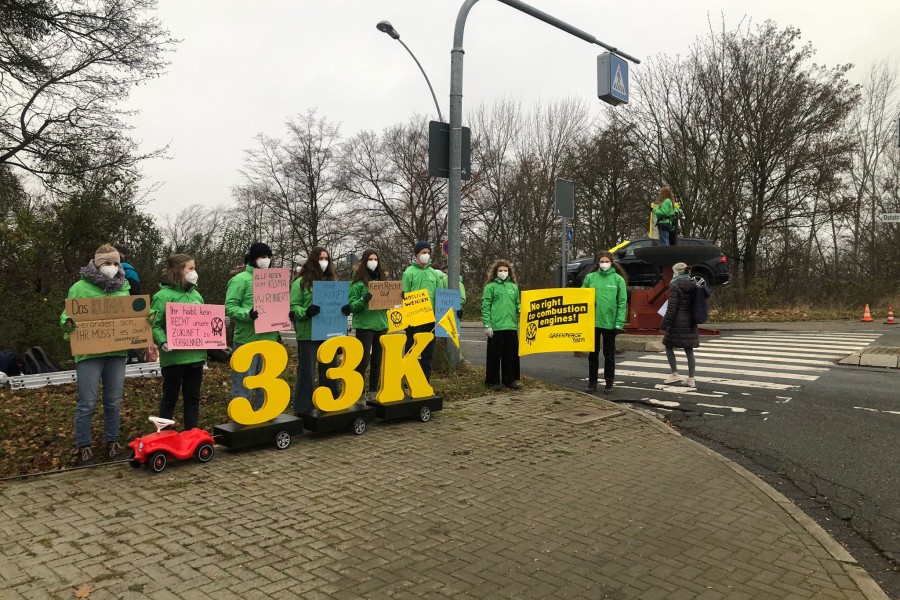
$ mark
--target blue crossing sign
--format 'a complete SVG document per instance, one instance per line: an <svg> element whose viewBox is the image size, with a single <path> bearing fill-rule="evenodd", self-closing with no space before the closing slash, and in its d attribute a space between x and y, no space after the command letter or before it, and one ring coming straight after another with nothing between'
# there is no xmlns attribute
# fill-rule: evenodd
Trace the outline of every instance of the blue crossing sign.
<svg viewBox="0 0 900 600"><path fill-rule="evenodd" d="M629 87L628 64L624 59L612 53L607 52L598 56L598 98L614 106L629 103Z"/></svg>

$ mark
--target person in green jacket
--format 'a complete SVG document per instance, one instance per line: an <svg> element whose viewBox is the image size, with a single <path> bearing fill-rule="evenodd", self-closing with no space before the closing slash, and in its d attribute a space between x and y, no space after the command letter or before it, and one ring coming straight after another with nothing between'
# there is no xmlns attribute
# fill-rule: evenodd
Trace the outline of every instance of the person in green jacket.
<svg viewBox="0 0 900 600"><path fill-rule="evenodd" d="M462 277L460 273L459 280L460 304L464 308L466 301L466 293ZM444 265L441 270L443 282L443 287L448 288L448 266ZM458 311L458 316L461 320L463 308Z"/></svg>
<svg viewBox="0 0 900 600"><path fill-rule="evenodd" d="M103 384L104 429L106 440L106 455L110 458L117 458L123 449L119 441L120 419L120 407L124 386L127 350L84 355L75 355L77 384L77 397L74 422L75 440L78 451L77 461L80 466L94 463L91 422L98 398L101 380ZM70 287L67 298L84 298L118 296L128 296L130 287L125 277L118 251L112 245L104 244L97 249L93 258L81 271L81 278ZM60 324L64 331L64 339L68 340L70 332L77 327L64 308L60 316Z"/></svg>
<svg viewBox="0 0 900 600"><path fill-rule="evenodd" d="M300 274L292 283L290 293L290 316L295 328L298 352L298 361L294 391L293 410L295 415L300 416L313 410L314 406L312 399L315 381L318 348L322 344L323 340L312 340L312 318L321 311L321 307L312 303L314 281L335 281L335 273L328 251L321 247L315 247L309 254L306 262L302 267ZM336 359L330 363L318 363L319 386L328 386L336 397L338 393L337 382L327 378L326 370L336 365Z"/></svg>
<svg viewBox="0 0 900 600"><path fill-rule="evenodd" d="M510 262L505 259L498 259L491 265L482 295L482 319L487 339L485 384L497 390L502 389L501 384L511 389L520 389L520 365L518 353L518 336L517 332L520 308L520 294Z"/></svg>
<svg viewBox="0 0 900 600"><path fill-rule="evenodd" d="M608 252L601 252L591 272L586 276L582 287L595 289L595 341L594 350L588 355L589 381L586 391L590 393L596 392L599 366L598 354L602 344L604 359L604 376L605 384L604 393L612 392L615 373L615 338L624 330L627 308L627 277L622 267L614 262L612 254Z"/></svg>
<svg viewBox="0 0 900 600"><path fill-rule="evenodd" d="M670 246L669 235L673 228L675 216L675 209L672 192L670 188L666 186L660 189L656 204L651 204L652 212L657 217L657 227L659 234L659 242L661 246Z"/></svg>
<svg viewBox="0 0 900 600"><path fill-rule="evenodd" d="M372 281L384 281L384 274L380 265L378 255L372 248L363 252L350 286L347 305L341 308L345 314L352 314L352 324L357 338L363 344L363 357L356 370L364 377L371 358L371 367L369 375L369 386L366 398L373 397L379 388L382 357L381 336L388 330L387 309L369 309L369 303L372 298L368 285Z"/></svg>
<svg viewBox="0 0 900 600"><path fill-rule="evenodd" d="M426 241L417 241L414 247L414 259L402 274L402 289L404 294L424 289L428 291L433 314L436 288L446 288L442 274L431 267L431 244ZM420 363L426 378L429 382L431 377L434 348L434 338L420 354ZM435 325L434 320L433 322L406 328L407 340L405 348L407 352L413 347L415 333L434 331Z"/></svg>
<svg viewBox="0 0 900 600"><path fill-rule="evenodd" d="M244 259L244 270L237 273L229 280L226 291L225 312L234 324L233 351L237 350L243 344L261 340L278 341L278 332L255 333L254 322L259 316L253 305L253 271L257 268L266 269L271 265L272 252L267 244L258 242L251 245ZM263 401L263 390L257 389L252 392L243 384L245 377L258 374L262 368L262 356L256 355L252 360L249 370L244 373L232 371L232 398L243 397L249 399L254 409L260 409Z"/></svg>
<svg viewBox="0 0 900 600"><path fill-rule="evenodd" d="M161 278L159 291L153 296L151 305L153 340L159 346L163 393L160 402L159 414L161 418L172 419L180 390L183 396L184 410L184 429L189 430L198 426L199 418L200 392L204 365L207 358L206 350L185 349L175 350L168 347L166 303L203 304L203 299L196 288L198 277L194 261L190 256L183 254L176 254L168 258L167 267Z"/></svg>

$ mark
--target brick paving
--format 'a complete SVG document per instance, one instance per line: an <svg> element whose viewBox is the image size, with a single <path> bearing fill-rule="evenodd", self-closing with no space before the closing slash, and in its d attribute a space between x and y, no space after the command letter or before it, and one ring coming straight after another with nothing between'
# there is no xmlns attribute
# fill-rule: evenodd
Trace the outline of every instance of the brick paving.
<svg viewBox="0 0 900 600"><path fill-rule="evenodd" d="M264 447L234 453L220 447L210 464L173 463L160 476L122 464L8 483L0 486L0 599L69 599L83 582L91 586L90 600L121 599L291 598L334 599L640 598L673 600L695 598L818 598L857 599L885 597L853 559L776 492L725 459L629 409L611 418L577 425L545 417L551 412L580 407L618 408L575 392L539 390L452 402L427 425L414 421L373 424L364 435L302 436L284 451Z"/></svg>

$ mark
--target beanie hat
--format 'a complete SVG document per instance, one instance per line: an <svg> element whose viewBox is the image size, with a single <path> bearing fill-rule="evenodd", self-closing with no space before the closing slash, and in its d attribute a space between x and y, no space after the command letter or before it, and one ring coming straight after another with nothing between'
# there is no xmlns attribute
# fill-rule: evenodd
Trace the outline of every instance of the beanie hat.
<svg viewBox="0 0 900 600"><path fill-rule="evenodd" d="M248 264L263 256L267 256L271 257L273 254L271 250L267 244L259 242L251 244L249 251L244 258L244 263Z"/></svg>
<svg viewBox="0 0 900 600"><path fill-rule="evenodd" d="M673 274L677 276L683 274L687 270L688 266L685 262L679 262L674 264L672 268L673 270Z"/></svg>
<svg viewBox="0 0 900 600"><path fill-rule="evenodd" d="M431 253L431 244L427 241L417 241L414 248L414 254L417 255L421 250L426 249Z"/></svg>

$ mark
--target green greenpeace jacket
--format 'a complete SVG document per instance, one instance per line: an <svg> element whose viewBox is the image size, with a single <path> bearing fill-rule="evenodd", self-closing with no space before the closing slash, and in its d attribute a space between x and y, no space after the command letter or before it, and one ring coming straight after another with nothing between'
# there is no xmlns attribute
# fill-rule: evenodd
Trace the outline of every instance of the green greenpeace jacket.
<svg viewBox="0 0 900 600"><path fill-rule="evenodd" d="M230 317L234 323L234 343L241 344L263 340L278 341L278 332L256 333L253 320L249 317L249 312L253 307L253 275L254 267L248 264L243 272L236 274L228 283L226 294L225 309L226 316Z"/></svg>
<svg viewBox="0 0 900 600"><path fill-rule="evenodd" d="M582 288L595 288L595 328L624 330L627 308L627 287L625 281L613 267L605 271L598 270L590 273L586 276Z"/></svg>
<svg viewBox="0 0 900 600"><path fill-rule="evenodd" d="M675 213L673 202L670 198L666 198L657 208L652 209L653 214L657 217L657 224L671 224Z"/></svg>
<svg viewBox="0 0 900 600"><path fill-rule="evenodd" d="M161 282L159 291L153 296L151 304L151 313L155 313L151 321L154 341L157 345L161 345L167 341L166 304L170 303L203 304L203 299L195 286L191 286L189 292L167 282ZM159 363L161 367L184 364L191 364L206 361L207 355L206 350L185 349L179 350L160 351Z"/></svg>
<svg viewBox="0 0 900 600"><path fill-rule="evenodd" d="M76 281L70 288L68 293L67 298L84 298L114 296L130 296L130 285L126 279L122 288L114 292L106 293L102 289L86 279L82 275L80 280ZM111 356L127 356L128 350L117 351L87 355L74 355L74 359L76 363L88 359ZM64 308L60 316L60 325L64 331L64 339L68 341L70 328L66 326L66 322L69 317Z"/></svg>
<svg viewBox="0 0 900 600"><path fill-rule="evenodd" d="M446 284L442 273L431 268L430 264L424 267L415 261L407 267L402 276L402 289L404 293L408 293L423 289L428 291L430 301L433 309L435 301L435 290L438 288L446 288Z"/></svg>
<svg viewBox="0 0 900 600"><path fill-rule="evenodd" d="M312 289L307 289L301 285L303 279L299 277L294 280L291 286L290 293L290 309L294 317L294 326L297 341L307 341L311 340L311 335L312 325L311 321L312 317L307 316L306 312L312 303Z"/></svg>
<svg viewBox="0 0 900 600"><path fill-rule="evenodd" d="M485 286L482 295L482 319L485 327L490 327L495 331L518 330L518 318L520 310L520 297L519 290L516 284L508 280L496 279Z"/></svg>
<svg viewBox="0 0 900 600"><path fill-rule="evenodd" d="M368 292L368 288L365 282L360 280L352 283L349 289L349 303L352 314L352 325L354 329L359 329L379 331L385 331L389 328L385 309L368 309L368 302L362 299Z"/></svg>

